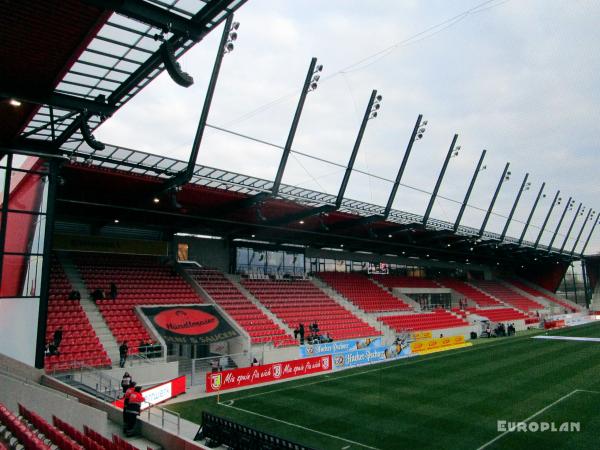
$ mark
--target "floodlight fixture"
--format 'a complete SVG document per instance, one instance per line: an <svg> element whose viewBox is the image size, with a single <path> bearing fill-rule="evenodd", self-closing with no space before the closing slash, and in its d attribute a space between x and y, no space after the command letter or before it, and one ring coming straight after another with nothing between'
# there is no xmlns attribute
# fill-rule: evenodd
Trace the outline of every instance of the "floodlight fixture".
<svg viewBox="0 0 600 450"><path fill-rule="evenodd" d="M21 106L22 103L19 100L15 99L10 99L9 104L12 106L17 107Z"/></svg>

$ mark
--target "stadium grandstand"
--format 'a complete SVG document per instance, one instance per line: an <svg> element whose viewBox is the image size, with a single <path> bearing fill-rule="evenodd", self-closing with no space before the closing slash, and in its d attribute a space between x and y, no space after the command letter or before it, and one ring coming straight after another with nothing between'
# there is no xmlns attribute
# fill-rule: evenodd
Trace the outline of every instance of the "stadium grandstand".
<svg viewBox="0 0 600 450"><path fill-rule="evenodd" d="M497 198L511 175L507 162L485 208L473 207L471 197L486 154L484 149L454 218L438 215L446 169L460 149L455 133L432 191L426 191L423 215L396 207L398 191L404 188L413 146L424 137L428 121L416 111L396 177L390 180L356 167L367 125L381 113L382 95L372 90L348 161L335 193L282 182L288 162L300 155L294 143L307 97L326 79L320 59L312 58L300 90L295 91L295 111L272 179L231 169L199 163L210 112L224 58L237 47L239 17L254 6L245 0L32 0L0 2L0 448L113 450L223 448L251 449L542 448L596 448L598 420L597 408L600 328L600 256L593 254L599 214L591 206L555 195L540 212L546 182L533 187L526 174L505 215L497 213ZM159 78L186 92L198 77L210 74L189 155L185 159L99 140L97 136L145 93L154 92ZM499 428L500 420L529 422L537 417L545 423L582 422L582 432L555 441L536 433L534 444ZM348 192L351 176L359 174L388 181L384 202L353 199ZM187 68L185 56L218 40L214 64L197 75ZM526 211L519 199L530 187L540 190ZM139 401L126 381L129 373L141 388ZM464 219L473 210L482 217L478 222ZM239 133L236 137L261 142L258 138ZM501 231L489 225L501 220ZM470 12L483 12L484 3Z"/></svg>

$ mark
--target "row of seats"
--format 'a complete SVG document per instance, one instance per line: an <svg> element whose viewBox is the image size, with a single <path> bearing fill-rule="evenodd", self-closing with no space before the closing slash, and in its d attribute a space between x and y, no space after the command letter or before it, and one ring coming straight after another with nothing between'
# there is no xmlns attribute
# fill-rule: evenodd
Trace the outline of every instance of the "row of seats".
<svg viewBox="0 0 600 450"><path fill-rule="evenodd" d="M473 302L480 307L501 307L505 305L480 290L472 286L468 283L454 278L444 278L437 281L443 287L449 288L457 292Z"/></svg>
<svg viewBox="0 0 600 450"><path fill-rule="evenodd" d="M359 273L322 272L318 274L320 278L347 299L364 311L369 313L373 312L396 311L407 311L411 309L410 306L377 285L364 275Z"/></svg>
<svg viewBox="0 0 600 450"><path fill-rule="evenodd" d="M25 408L22 404L18 404L19 414L45 437L49 440L61 450L81 450L84 448L60 430L48 422L38 414Z"/></svg>
<svg viewBox="0 0 600 450"><path fill-rule="evenodd" d="M393 275L379 275L377 274L372 277L379 283L380 283L389 289L393 289L395 287L426 288L439 288L440 286L433 280L425 278Z"/></svg>
<svg viewBox="0 0 600 450"><path fill-rule="evenodd" d="M243 280L242 284L264 305L291 328L296 328L303 322L308 335L308 325L316 321L321 333L328 333L333 339L337 340L373 336L381 333L344 308L307 280L287 280L283 281L261 280Z"/></svg>
<svg viewBox="0 0 600 450"><path fill-rule="evenodd" d="M58 349L59 355L45 356L45 367L47 371L55 371L68 370L85 365L95 367L103 367L110 366L111 362L106 352L78 300L69 300L67 295L71 292L72 287L58 259L53 255L51 264L50 295L48 307L48 312L46 335L46 342L51 342L57 329L62 329L62 340Z"/></svg>
<svg viewBox="0 0 600 450"><path fill-rule="evenodd" d="M431 313L409 314L390 316L382 316L377 319L397 332L412 331L418 331L442 329L469 326L468 322L455 316L454 314L444 310L436 310Z"/></svg>
<svg viewBox="0 0 600 450"><path fill-rule="evenodd" d="M467 311L472 314L476 314L487 318L493 322L499 322L512 321L521 319L525 320L529 317L518 310L511 308L483 309L473 308L466 308L466 312Z"/></svg>
<svg viewBox="0 0 600 450"><path fill-rule="evenodd" d="M297 345L297 341L289 335L266 315L255 305L229 280L220 272L213 269L192 267L186 269L192 278L205 290L218 305L250 335L252 344L272 342L275 347Z"/></svg>
<svg viewBox="0 0 600 450"><path fill-rule="evenodd" d="M542 297L554 303L563 307L566 311L573 312L577 312L577 308L565 301L561 299L545 293L545 292L536 289L518 280L513 279L508 282L525 292L536 297Z"/></svg>
<svg viewBox="0 0 600 450"><path fill-rule="evenodd" d="M36 432L28 427L18 416L13 413L4 405L0 402L0 422L2 434L11 447L17 449L19 444L26 450L51 450L51 447L44 442L44 440L39 437Z"/></svg>
<svg viewBox="0 0 600 450"><path fill-rule="evenodd" d="M118 342L128 342L130 354L138 352L138 342L152 342L150 335L136 314L134 307L138 305L187 304L203 303L194 290L173 268L162 265L156 257L133 255L113 255L85 253L74 255L73 259L89 292L102 288L108 295L110 283L115 283L117 287L117 296L115 300L111 299L98 300L97 305L107 325Z"/></svg>
<svg viewBox="0 0 600 450"><path fill-rule="evenodd" d="M543 305L528 298L517 292L501 282L495 281L489 281L478 280L474 284L485 291L504 302L520 310L527 312L544 309Z"/></svg>

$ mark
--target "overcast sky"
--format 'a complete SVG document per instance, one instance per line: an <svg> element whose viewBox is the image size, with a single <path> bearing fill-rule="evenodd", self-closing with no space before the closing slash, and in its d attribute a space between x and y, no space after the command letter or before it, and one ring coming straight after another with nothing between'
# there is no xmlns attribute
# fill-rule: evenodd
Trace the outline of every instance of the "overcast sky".
<svg viewBox="0 0 600 450"><path fill-rule="evenodd" d="M429 123L423 140L416 143L393 208L423 214L454 133L459 133L460 155L451 161L439 195L462 201L482 149L487 149L486 168L479 177L462 224L479 228L506 162L510 162L511 179L503 186L487 230L501 232L525 173L530 173L531 189L523 195L508 234L518 238L543 180L547 196L540 203L526 238L534 242L556 191L560 189L563 203L555 209L541 242L547 245L569 196L576 200L573 211L568 212L555 245L560 247L580 201L587 208L600 209L599 157L600 131L600 2L590 0L394 1L249 0L235 15L241 24L235 50L225 56L208 123L280 145L284 145L311 56L325 66L318 89L308 95L293 149L346 165L372 89L384 95L379 117L369 122L355 167L386 179L394 179L417 115L421 112ZM187 160L220 37L220 27L180 59L181 67L195 78L195 84L187 90L177 85L164 73L96 131L96 138L109 143ZM281 150L209 128L200 149L197 163L273 180L281 154ZM282 182L336 194L344 169L296 155L290 158ZM392 183L354 172L345 197L385 205ZM454 222L460 203L438 198L431 217ZM575 224L566 248L571 250L586 215L581 216ZM600 251L599 226L586 253ZM578 246L580 250L592 225L590 221Z"/></svg>

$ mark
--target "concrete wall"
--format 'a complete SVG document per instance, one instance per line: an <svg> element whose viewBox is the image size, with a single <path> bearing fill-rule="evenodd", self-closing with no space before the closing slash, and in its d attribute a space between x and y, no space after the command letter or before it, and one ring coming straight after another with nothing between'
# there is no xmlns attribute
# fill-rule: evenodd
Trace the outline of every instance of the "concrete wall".
<svg viewBox="0 0 600 450"><path fill-rule="evenodd" d="M230 265L229 246L227 240L205 239L183 236L176 236L175 238L177 243L184 243L188 244L188 258L204 266L215 268L228 274Z"/></svg>
<svg viewBox="0 0 600 450"><path fill-rule="evenodd" d="M9 356L32 366L35 364L35 357L37 334L37 326L39 306L39 298L2 298L0 301L0 353Z"/></svg>
<svg viewBox="0 0 600 450"><path fill-rule="evenodd" d="M61 419L82 430L84 425L88 425L101 433L106 433L107 419L107 413L79 403L77 398L45 388L39 385L8 376L0 374L0 401L14 412L18 412L18 403L38 413L46 420L51 423L53 414Z"/></svg>

